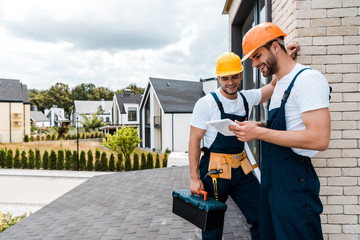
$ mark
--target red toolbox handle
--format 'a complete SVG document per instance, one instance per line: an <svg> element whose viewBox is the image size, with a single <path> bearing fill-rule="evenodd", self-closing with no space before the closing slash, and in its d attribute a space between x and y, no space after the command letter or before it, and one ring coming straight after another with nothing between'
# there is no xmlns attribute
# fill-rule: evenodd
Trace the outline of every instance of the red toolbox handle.
<svg viewBox="0 0 360 240"><path fill-rule="evenodd" d="M207 195L208 193L204 190L200 189L199 191L201 192L199 193L203 195L204 202L205 201L207 200ZM193 193L190 194L193 195Z"/></svg>

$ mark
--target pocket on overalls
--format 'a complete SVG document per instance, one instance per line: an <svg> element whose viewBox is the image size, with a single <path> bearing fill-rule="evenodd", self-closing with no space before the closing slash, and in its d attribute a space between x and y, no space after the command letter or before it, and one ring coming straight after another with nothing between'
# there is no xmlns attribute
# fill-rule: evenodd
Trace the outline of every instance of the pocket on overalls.
<svg viewBox="0 0 360 240"><path fill-rule="evenodd" d="M219 178L227 179L231 179L231 164L227 162L227 161L226 157L221 154L217 153L211 153L210 155L210 159L208 171L215 169L218 170L222 169L222 173L219 174Z"/></svg>

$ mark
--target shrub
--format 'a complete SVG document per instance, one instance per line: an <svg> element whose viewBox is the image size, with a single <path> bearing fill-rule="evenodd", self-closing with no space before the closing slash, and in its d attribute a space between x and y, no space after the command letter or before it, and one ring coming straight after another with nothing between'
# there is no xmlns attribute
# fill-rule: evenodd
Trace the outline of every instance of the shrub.
<svg viewBox="0 0 360 240"><path fill-rule="evenodd" d="M71 163L72 155L71 150L66 150L65 153L65 166L64 166L66 170L70 170L71 168Z"/></svg>
<svg viewBox="0 0 360 240"><path fill-rule="evenodd" d="M90 136L90 138L94 138L94 133L91 133Z"/></svg>
<svg viewBox="0 0 360 240"><path fill-rule="evenodd" d="M131 163L130 154L126 154L125 159L125 171L131 171L132 169Z"/></svg>
<svg viewBox="0 0 360 240"><path fill-rule="evenodd" d="M78 154L76 150L74 150L72 154L71 161L71 170L77 170L78 168Z"/></svg>
<svg viewBox="0 0 360 240"><path fill-rule="evenodd" d="M35 167L36 169L40 169L41 167L41 158L40 151L39 149L35 149Z"/></svg>
<svg viewBox="0 0 360 240"><path fill-rule="evenodd" d="M56 139L56 135L54 134L51 135L51 140L54 141Z"/></svg>
<svg viewBox="0 0 360 240"><path fill-rule="evenodd" d="M101 171L100 155L100 151L97 149L96 148L95 155L95 171Z"/></svg>
<svg viewBox="0 0 360 240"><path fill-rule="evenodd" d="M160 168L160 160L159 153L156 153L156 159L155 168Z"/></svg>
<svg viewBox="0 0 360 240"><path fill-rule="evenodd" d="M24 142L29 142L29 137L26 133L24 136L24 140L23 138Z"/></svg>
<svg viewBox="0 0 360 240"><path fill-rule="evenodd" d="M101 156L101 171L107 171L108 169L108 160L106 152L103 152Z"/></svg>
<svg viewBox="0 0 360 240"><path fill-rule="evenodd" d="M146 169L147 165L146 160L146 156L144 152L142 152L141 157L141 169Z"/></svg>
<svg viewBox="0 0 360 240"><path fill-rule="evenodd" d="M46 140L46 136L45 135L41 135L41 141L45 141Z"/></svg>
<svg viewBox="0 0 360 240"><path fill-rule="evenodd" d="M60 149L61 150L58 150L57 162L56 169L59 170L63 170L64 166L64 150Z"/></svg>
<svg viewBox="0 0 360 240"><path fill-rule="evenodd" d="M28 168L30 169L34 169L35 165L35 155L33 150L31 149L29 149L28 154L28 160L29 160L28 164Z"/></svg>
<svg viewBox="0 0 360 240"><path fill-rule="evenodd" d="M21 168L25 169L28 168L28 160L26 155L26 151L24 149L21 154Z"/></svg>
<svg viewBox="0 0 360 240"><path fill-rule="evenodd" d="M0 166L1 168L5 168L5 165L6 153L4 148L1 148L0 151Z"/></svg>
<svg viewBox="0 0 360 240"><path fill-rule="evenodd" d="M7 213L3 213L1 217L0 215L0 219L2 219L2 224L0 229L0 233L4 231L17 223L26 217L27 215L26 213L22 215L18 216L14 216L14 218L9 212Z"/></svg>
<svg viewBox="0 0 360 240"><path fill-rule="evenodd" d="M46 141L50 141L51 140L51 136L52 135L48 134L46 136Z"/></svg>
<svg viewBox="0 0 360 240"><path fill-rule="evenodd" d="M57 158L56 153L54 150L51 150L50 154L49 169L54 170L56 169L57 162Z"/></svg>
<svg viewBox="0 0 360 240"><path fill-rule="evenodd" d="M13 166L13 153L12 149L10 149L7 151L6 158L6 167L8 168L12 168Z"/></svg>
<svg viewBox="0 0 360 240"><path fill-rule="evenodd" d="M87 170L89 171L93 171L94 169L93 159L93 155L92 150L88 150L87 155L88 160L87 161Z"/></svg>
<svg viewBox="0 0 360 240"><path fill-rule="evenodd" d="M49 165L49 154L47 150L45 150L43 155L42 164L42 168L44 169L48 169Z"/></svg>
<svg viewBox="0 0 360 240"><path fill-rule="evenodd" d="M113 153L111 153L109 161L109 171L115 171L115 158Z"/></svg>
<svg viewBox="0 0 360 240"><path fill-rule="evenodd" d="M33 135L31 135L29 140L30 140L32 143L35 139Z"/></svg>
<svg viewBox="0 0 360 240"><path fill-rule="evenodd" d="M40 135L39 133L36 137L36 140L39 141L40 141Z"/></svg>
<svg viewBox="0 0 360 240"><path fill-rule="evenodd" d="M134 153L133 158L133 170L139 170L139 155L136 153Z"/></svg>
<svg viewBox="0 0 360 240"><path fill-rule="evenodd" d="M150 151L147 155L147 169L151 169L155 167L154 166L153 156L151 152Z"/></svg>
<svg viewBox="0 0 360 240"><path fill-rule="evenodd" d="M116 170L118 171L122 171L123 169L122 163L123 159L123 157L122 153L118 153L117 156Z"/></svg>
<svg viewBox="0 0 360 240"><path fill-rule="evenodd" d="M20 158L20 150L17 148L16 147L15 155L13 163L13 167L19 169L21 167Z"/></svg>
<svg viewBox="0 0 360 240"><path fill-rule="evenodd" d="M80 156L79 165L79 169L81 170L85 170L86 168L86 155L85 151L81 151Z"/></svg>
<svg viewBox="0 0 360 240"><path fill-rule="evenodd" d="M163 168L167 167L168 158L168 154L166 153L165 152L162 162L162 166Z"/></svg>
<svg viewBox="0 0 360 240"><path fill-rule="evenodd" d="M171 152L172 151L168 148L166 148L165 153L170 154Z"/></svg>

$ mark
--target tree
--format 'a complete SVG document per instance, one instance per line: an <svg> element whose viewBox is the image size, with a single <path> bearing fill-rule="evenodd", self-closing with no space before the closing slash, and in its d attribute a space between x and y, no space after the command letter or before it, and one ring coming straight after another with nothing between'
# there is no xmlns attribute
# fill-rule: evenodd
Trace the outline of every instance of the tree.
<svg viewBox="0 0 360 240"><path fill-rule="evenodd" d="M115 158L113 153L111 153L109 161L109 171L115 171Z"/></svg>
<svg viewBox="0 0 360 240"><path fill-rule="evenodd" d="M22 169L26 169L28 166L28 162L27 162L28 160L26 155L26 151L24 149L21 153L21 167Z"/></svg>
<svg viewBox="0 0 360 240"><path fill-rule="evenodd" d="M83 83L79 85L78 85L72 89L72 95L74 100L88 100L93 96L95 95L95 90L96 88L94 84L90 83L86 84L87 83Z"/></svg>
<svg viewBox="0 0 360 240"><path fill-rule="evenodd" d="M160 158L158 153L156 153L156 159L155 168L160 168Z"/></svg>
<svg viewBox="0 0 360 240"><path fill-rule="evenodd" d="M30 169L34 169L35 165L35 155L33 150L31 149L29 149L28 154L29 158L28 156L29 163L28 161L28 168Z"/></svg>
<svg viewBox="0 0 360 240"><path fill-rule="evenodd" d="M165 153L163 158L162 165L163 169L165 167L167 167L168 158L168 154L166 153Z"/></svg>
<svg viewBox="0 0 360 240"><path fill-rule="evenodd" d="M18 169L19 168L21 167L20 158L20 150L17 148L16 147L15 155L13 163L13 167Z"/></svg>
<svg viewBox="0 0 360 240"><path fill-rule="evenodd" d="M47 150L45 150L43 155L42 166L43 169L48 169L49 161L49 155Z"/></svg>
<svg viewBox="0 0 360 240"><path fill-rule="evenodd" d="M72 155L71 150L66 150L65 155L65 168L66 170L70 170L71 168L71 163Z"/></svg>
<svg viewBox="0 0 360 240"><path fill-rule="evenodd" d="M125 88L118 91L116 92L123 94L124 94L125 90L126 89L127 89L131 90L131 94L140 94L140 95L144 93L145 89L146 88L137 87L135 83L131 83L133 84L129 84L128 87Z"/></svg>
<svg viewBox="0 0 360 240"><path fill-rule="evenodd" d="M131 171L132 169L131 161L130 156L131 155L127 153L125 156L125 171Z"/></svg>
<svg viewBox="0 0 360 240"><path fill-rule="evenodd" d="M41 167L41 156L40 151L39 149L35 149L35 167L36 169L40 169Z"/></svg>
<svg viewBox="0 0 360 240"><path fill-rule="evenodd" d="M139 155L136 153L134 153L133 158L133 170L139 170Z"/></svg>
<svg viewBox="0 0 360 240"><path fill-rule="evenodd" d="M87 170L89 171L93 171L94 169L93 158L93 154L91 148L89 151L88 149L87 156L88 157L87 164Z"/></svg>
<svg viewBox="0 0 360 240"><path fill-rule="evenodd" d="M64 166L64 150L60 149L59 151L58 149L58 156L57 156L58 158L56 168L58 170L63 170Z"/></svg>
<svg viewBox="0 0 360 240"><path fill-rule="evenodd" d="M5 168L5 165L6 153L4 148L1 148L0 151L0 166L1 168Z"/></svg>
<svg viewBox="0 0 360 240"><path fill-rule="evenodd" d="M78 165L77 163L78 159L78 155L76 150L74 150L72 154L71 161L71 170L77 170L78 168L77 169Z"/></svg>
<svg viewBox="0 0 360 240"><path fill-rule="evenodd" d="M109 88L102 87L98 87L94 90L94 94L95 95L89 97L89 101L90 100L102 100L100 99L108 100L112 100L113 98L114 92L109 89ZM90 98L91 97L91 99Z"/></svg>
<svg viewBox="0 0 360 240"><path fill-rule="evenodd" d="M85 170L86 168L86 155L85 151L81 151L80 155L79 168L81 170Z"/></svg>
<svg viewBox="0 0 360 240"><path fill-rule="evenodd" d="M43 112L45 108L43 104L44 102L46 91L44 90L29 89L28 91L30 100L30 105L32 106L36 105L38 110Z"/></svg>
<svg viewBox="0 0 360 240"><path fill-rule="evenodd" d="M107 171L108 169L108 161L106 152L102 152L101 159L101 171Z"/></svg>
<svg viewBox="0 0 360 240"><path fill-rule="evenodd" d="M44 103L44 107L46 108L50 108L54 105L56 105L63 108L69 113L70 107L71 107L73 103L70 89L68 85L63 83L58 82L54 85L50 87L50 88L45 94Z"/></svg>
<svg viewBox="0 0 360 240"><path fill-rule="evenodd" d="M56 169L56 165L57 159L56 152L53 150L51 150L50 155L49 169L54 170Z"/></svg>
<svg viewBox="0 0 360 240"><path fill-rule="evenodd" d="M95 171L101 171L101 166L100 157L101 155L99 150L97 148L95 151Z"/></svg>
<svg viewBox="0 0 360 240"><path fill-rule="evenodd" d="M142 152L141 157L141 167L142 171L144 168L145 170L147 166L146 157L146 156L144 152Z"/></svg>
<svg viewBox="0 0 360 240"><path fill-rule="evenodd" d="M10 149L7 151L6 160L6 167L8 168L12 168L13 166L13 153L12 149Z"/></svg>
<svg viewBox="0 0 360 240"><path fill-rule="evenodd" d="M103 121L100 117L100 116L104 111L101 109L97 109L99 110L95 113L91 113L90 116L86 116L85 114L82 114L83 119L81 122L81 123L85 129L86 133L87 132L90 130L98 129L104 125Z"/></svg>
<svg viewBox="0 0 360 240"><path fill-rule="evenodd" d="M151 169L154 168L153 154L150 152L147 154L147 169Z"/></svg>
<svg viewBox="0 0 360 240"><path fill-rule="evenodd" d="M117 156L116 170L119 171L123 170L122 161L123 161L123 157L122 153L118 153Z"/></svg>
<svg viewBox="0 0 360 240"><path fill-rule="evenodd" d="M126 154L130 155L141 141L138 135L137 134L137 129L132 127L125 127L123 126L115 132L113 135L109 134L105 135L108 136L103 141L104 146L105 146L117 152L118 153L122 153L126 158Z"/></svg>

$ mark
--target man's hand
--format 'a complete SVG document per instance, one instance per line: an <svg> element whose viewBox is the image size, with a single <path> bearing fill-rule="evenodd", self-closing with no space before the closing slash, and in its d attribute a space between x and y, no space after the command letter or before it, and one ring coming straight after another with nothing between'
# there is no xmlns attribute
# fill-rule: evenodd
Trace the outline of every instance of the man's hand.
<svg viewBox="0 0 360 240"><path fill-rule="evenodd" d="M296 58L298 50L299 52L300 50L300 46L296 40L293 40L293 41L289 43L286 47L287 52L290 57L294 59Z"/></svg>
<svg viewBox="0 0 360 240"><path fill-rule="evenodd" d="M235 120L235 122L239 125L233 125L229 126L229 129L234 132L235 135L238 139L239 140L243 142L252 141L250 140L258 139L259 131L260 128L265 126L264 122L248 121L240 122Z"/></svg>
<svg viewBox="0 0 360 240"><path fill-rule="evenodd" d="M202 182L199 178L191 178L190 185L190 192L196 194L200 195L200 189L204 189L204 186Z"/></svg>

